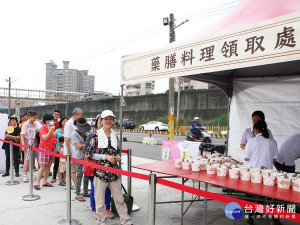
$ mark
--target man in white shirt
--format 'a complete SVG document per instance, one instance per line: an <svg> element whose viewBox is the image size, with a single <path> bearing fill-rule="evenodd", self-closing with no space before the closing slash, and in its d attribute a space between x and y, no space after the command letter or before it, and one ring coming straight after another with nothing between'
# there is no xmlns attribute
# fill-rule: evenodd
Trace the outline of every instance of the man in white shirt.
<svg viewBox="0 0 300 225"><path fill-rule="evenodd" d="M291 173L295 173L295 160L299 158L300 158L300 133L291 136L284 140L281 145L279 149L278 157L277 158L275 164L276 169Z"/></svg>
<svg viewBox="0 0 300 225"><path fill-rule="evenodd" d="M252 125L251 127L245 129L242 135L240 142L240 147L244 150L247 143L248 140L254 137L255 137L255 135L254 130ZM265 116L263 112L261 111L254 111L252 114L252 121L253 125L258 121L261 120L265 121ZM273 136L270 130L268 128L269 138L273 139Z"/></svg>
<svg viewBox="0 0 300 225"><path fill-rule="evenodd" d="M79 108L75 108L72 113L72 117L69 119L65 125L64 130L64 148L66 151L68 155L74 155L76 150L74 149L77 148L73 145L72 145L70 141L72 132L76 130L76 126L75 126L74 122L81 117L82 117L83 111ZM76 183L76 179L77 165L75 162L71 161L71 177L75 186Z"/></svg>

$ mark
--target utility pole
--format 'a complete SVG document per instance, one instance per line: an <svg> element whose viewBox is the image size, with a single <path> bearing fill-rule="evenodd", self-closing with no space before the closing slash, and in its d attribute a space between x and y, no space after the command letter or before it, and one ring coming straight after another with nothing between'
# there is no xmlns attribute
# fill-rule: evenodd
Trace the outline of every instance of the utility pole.
<svg viewBox="0 0 300 225"><path fill-rule="evenodd" d="M179 125L180 109L180 97L181 85L182 79L180 76L178 79L178 91L177 106L177 121L176 126L177 124L176 130L179 131Z"/></svg>
<svg viewBox="0 0 300 225"><path fill-rule="evenodd" d="M6 78L6 82L8 82L8 115L10 115L11 107L10 100L11 102L11 77L9 77L8 81Z"/></svg>
<svg viewBox="0 0 300 225"><path fill-rule="evenodd" d="M169 113L168 117L169 121L168 127L169 125L169 132L168 139L170 140L174 140L174 78L169 78L169 108L168 113ZM168 16L170 17L163 18L163 22L164 26L170 25L169 26L169 43L171 43L175 41L175 29L180 26L189 21L190 20L186 20L182 22L182 23L175 27L175 18L173 13L172 13Z"/></svg>
<svg viewBox="0 0 300 225"><path fill-rule="evenodd" d="M174 78L169 78L169 116L168 114L169 121L169 125L168 123L169 128L169 132L168 139L170 140L174 140ZM169 43L171 43L175 41L175 18L173 13L171 13L169 17Z"/></svg>

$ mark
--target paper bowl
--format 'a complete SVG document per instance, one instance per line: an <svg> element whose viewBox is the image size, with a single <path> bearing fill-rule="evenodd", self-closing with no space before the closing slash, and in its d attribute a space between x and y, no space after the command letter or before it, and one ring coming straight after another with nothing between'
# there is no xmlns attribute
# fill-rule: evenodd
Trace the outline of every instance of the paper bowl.
<svg viewBox="0 0 300 225"><path fill-rule="evenodd" d="M175 159L174 161L175 163L175 167L178 168L182 168L182 160L180 159Z"/></svg>
<svg viewBox="0 0 300 225"><path fill-rule="evenodd" d="M259 172L261 171L254 171L252 172L251 173L251 182L254 183L262 183L263 177L263 175Z"/></svg>
<svg viewBox="0 0 300 225"><path fill-rule="evenodd" d="M274 186L276 183L276 176L271 175L273 174L267 173L263 173L263 184L269 186Z"/></svg>
<svg viewBox="0 0 300 225"><path fill-rule="evenodd" d="M289 189L291 186L291 179L287 178L286 178L283 176L278 176L277 179L277 184L278 188L287 189Z"/></svg>
<svg viewBox="0 0 300 225"><path fill-rule="evenodd" d="M227 166L222 165L221 167L217 167L217 176L227 176L229 172L229 170Z"/></svg>
<svg viewBox="0 0 300 225"><path fill-rule="evenodd" d="M184 161L183 163L182 161L182 169L185 170L191 170L191 162Z"/></svg>
<svg viewBox="0 0 300 225"><path fill-rule="evenodd" d="M213 165L209 164L205 167L207 168L206 172L207 170L207 174L216 174L217 172L217 167L214 163Z"/></svg>
<svg viewBox="0 0 300 225"><path fill-rule="evenodd" d="M252 180L251 179L251 175L250 171L248 171L245 169L244 169L240 171L240 176L241 180L248 181Z"/></svg>
<svg viewBox="0 0 300 225"><path fill-rule="evenodd" d="M292 179L292 189L297 192L300 192L300 178L296 178Z"/></svg>
<svg viewBox="0 0 300 225"><path fill-rule="evenodd" d="M192 171L200 171L201 169L200 170L201 161L194 161L191 163L191 167Z"/></svg>
<svg viewBox="0 0 300 225"><path fill-rule="evenodd" d="M229 177L235 179L241 178L240 177L240 169L238 168L231 168L233 169L229 169Z"/></svg>

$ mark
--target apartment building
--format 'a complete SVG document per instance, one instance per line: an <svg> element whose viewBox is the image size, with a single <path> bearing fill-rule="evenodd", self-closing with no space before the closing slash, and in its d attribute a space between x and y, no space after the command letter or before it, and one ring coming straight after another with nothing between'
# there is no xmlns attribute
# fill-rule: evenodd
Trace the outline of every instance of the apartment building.
<svg viewBox="0 0 300 225"><path fill-rule="evenodd" d="M53 60L50 60L46 65L46 90L60 91L75 92L94 92L95 86L95 75L88 75L88 70L83 70L73 69L69 68L69 61L63 61L63 68L59 69Z"/></svg>
<svg viewBox="0 0 300 225"><path fill-rule="evenodd" d="M155 81L146 81L148 82L143 82L135 84L129 85L125 85L124 88L124 96L137 96L141 95L152 94L155 87Z"/></svg>

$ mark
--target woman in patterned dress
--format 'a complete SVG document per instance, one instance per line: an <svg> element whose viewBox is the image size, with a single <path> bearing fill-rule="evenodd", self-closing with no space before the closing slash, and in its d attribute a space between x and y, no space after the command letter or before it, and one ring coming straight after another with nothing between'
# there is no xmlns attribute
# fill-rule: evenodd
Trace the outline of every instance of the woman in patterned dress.
<svg viewBox="0 0 300 225"><path fill-rule="evenodd" d="M101 115L103 127L94 134L91 139L90 144L87 150L87 157L89 160L94 159L98 160L98 165L109 167L113 168L118 169L117 162L121 161L120 153L120 149L118 147L118 140L116 135L111 128L113 126L115 117L112 111L108 110L104 110ZM106 208L105 203L105 191L108 185L110 189L120 218L121 225L131 225L130 217L127 212L127 206L124 202L121 186L121 180L119 175L103 170L96 169L94 181L94 190L98 220L97 223L99 225L104 225L107 218Z"/></svg>

